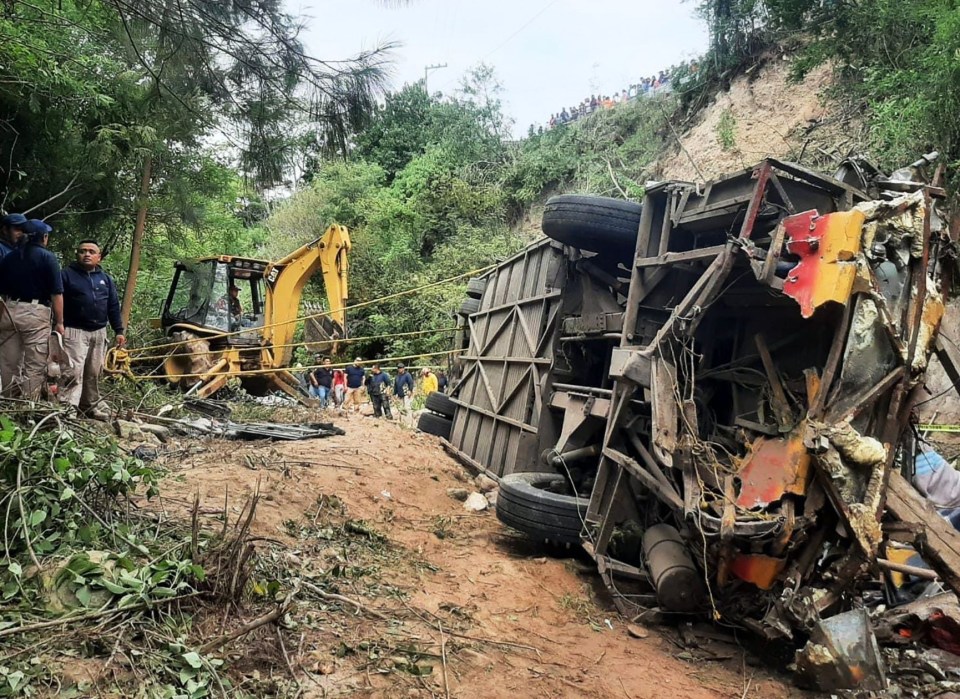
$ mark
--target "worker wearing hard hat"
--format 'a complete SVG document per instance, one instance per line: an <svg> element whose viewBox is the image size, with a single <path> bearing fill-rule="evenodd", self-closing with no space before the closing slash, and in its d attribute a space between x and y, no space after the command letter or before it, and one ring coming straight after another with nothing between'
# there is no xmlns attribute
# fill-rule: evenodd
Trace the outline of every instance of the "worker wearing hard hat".
<svg viewBox="0 0 960 699"><path fill-rule="evenodd" d="M6 254L0 262L0 378L4 395L39 399L45 377L52 319L54 330L63 335L63 288L59 264L55 255L46 248L51 228L41 220L33 219L20 226L26 238L13 252Z"/></svg>

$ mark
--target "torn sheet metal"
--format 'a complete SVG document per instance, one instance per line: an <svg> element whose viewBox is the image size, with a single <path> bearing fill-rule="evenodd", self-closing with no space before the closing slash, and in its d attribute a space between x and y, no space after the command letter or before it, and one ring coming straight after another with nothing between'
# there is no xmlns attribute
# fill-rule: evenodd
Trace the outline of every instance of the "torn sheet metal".
<svg viewBox="0 0 960 699"><path fill-rule="evenodd" d="M847 338L837 395L844 396L856 395L876 385L902 361L897 350L892 344L885 322L874 299L866 295L858 295L855 301L855 306Z"/></svg>
<svg viewBox="0 0 960 699"><path fill-rule="evenodd" d="M876 245L888 245L892 243L906 246L913 257L919 257L923 255L924 221L928 214L925 204L924 192L920 190L895 197L890 200L877 200L865 202L856 206L853 210L863 214L865 218L862 240L864 250L873 251Z"/></svg>
<svg viewBox="0 0 960 699"><path fill-rule="evenodd" d="M861 230L865 218L862 212L856 210L829 214L821 216L815 211L808 211L783 219L787 237L787 253L800 257L800 262L788 272L782 291L800 304L802 317L807 318L812 316L815 309L829 301L845 304L850 297L857 274L856 255L860 252Z"/></svg>
<svg viewBox="0 0 960 699"><path fill-rule="evenodd" d="M917 343L918 348L913 359L912 370L917 373L925 370L945 312L945 306L942 296L938 293L932 290L936 288L935 283L928 277L927 284L928 293L924 300Z"/></svg>
<svg viewBox="0 0 960 699"><path fill-rule="evenodd" d="M269 423L227 423L225 437L237 439L266 439L286 441L321 438L344 435L345 431L331 423L313 423L304 425Z"/></svg>
<svg viewBox="0 0 960 699"><path fill-rule="evenodd" d="M748 509L765 507L780 500L786 494L803 495L809 482L810 474L810 456L803 442L805 428L803 426L784 438L760 437L753 442L747 455L742 462L738 477L741 482L741 489L736 502L737 506Z"/></svg>
<svg viewBox="0 0 960 699"><path fill-rule="evenodd" d="M879 617L877 624L877 636L884 642L902 643L917 642L944 650L960 657L960 606L956 595L952 593L943 593L931 597L921 598L911 603L888 610Z"/></svg>
<svg viewBox="0 0 960 699"><path fill-rule="evenodd" d="M734 558L730 567L730 572L740 579L753 584L763 590L770 590L786 566L786 559L759 554L741 554Z"/></svg>
<svg viewBox="0 0 960 699"><path fill-rule="evenodd" d="M848 690L882 691L887 687L883 663L866 609L858 609L834 616L817 624L806 646L797 653L796 661L798 672L808 685L821 691Z"/></svg>

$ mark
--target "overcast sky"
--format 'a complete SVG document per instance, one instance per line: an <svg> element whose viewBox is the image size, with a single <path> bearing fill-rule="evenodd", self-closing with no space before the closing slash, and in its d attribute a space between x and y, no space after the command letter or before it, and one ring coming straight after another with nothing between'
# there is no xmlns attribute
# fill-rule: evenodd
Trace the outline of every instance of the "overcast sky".
<svg viewBox="0 0 960 699"><path fill-rule="evenodd" d="M310 27L302 38L312 56L326 60L341 59L389 40L403 44L394 53L393 87L422 79L425 65L447 63L449 67L430 73L429 90L454 91L465 71L482 61L494 66L504 89L502 96L506 113L515 120L514 135L522 135L530 123L546 123L551 113L572 106L596 91L609 94L676 62L696 56L706 48L707 38L704 23L694 16L695 2L670 0L492 0L469 2L465 0L412 0L408 3L371 0L287 0L290 12L306 16Z"/></svg>

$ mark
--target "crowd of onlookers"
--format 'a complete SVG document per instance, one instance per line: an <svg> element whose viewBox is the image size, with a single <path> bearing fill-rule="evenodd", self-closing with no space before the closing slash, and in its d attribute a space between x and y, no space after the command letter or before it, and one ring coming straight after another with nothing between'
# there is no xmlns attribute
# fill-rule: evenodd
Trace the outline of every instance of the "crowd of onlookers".
<svg viewBox="0 0 960 699"><path fill-rule="evenodd" d="M317 356L318 366L304 376L309 395L318 400L321 410L334 409L341 413L358 412L365 399L369 398L373 411L373 417L393 419L391 397L395 400L399 411L409 422L412 418L414 395L418 393L424 397L436 391L445 393L448 387L448 379L442 370L435 374L429 367L419 370L419 382L403 363L397 364L396 374L393 378L378 364L374 364L368 369L362 366L362 360L358 357L353 364L342 368L333 366L330 358Z"/></svg>
<svg viewBox="0 0 960 699"><path fill-rule="evenodd" d="M638 82L630 85L618 93L593 95L584 99L578 104L569 108L562 109L559 113L551 114L548 124L548 129L560 125L570 123L589 115L601 109L611 109L617 105L625 103L635 99L667 91L671 88L671 76L669 71L661 70L657 74L644 78ZM696 71L696 64L691 64L692 71Z"/></svg>

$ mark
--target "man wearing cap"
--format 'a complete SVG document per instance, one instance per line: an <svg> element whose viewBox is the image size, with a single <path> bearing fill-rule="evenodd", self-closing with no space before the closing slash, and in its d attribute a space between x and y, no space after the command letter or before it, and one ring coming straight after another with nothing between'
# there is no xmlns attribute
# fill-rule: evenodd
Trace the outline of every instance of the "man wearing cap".
<svg viewBox="0 0 960 699"><path fill-rule="evenodd" d="M23 227L27 222L26 217L22 214L9 214L0 218L0 260L19 246L18 245L23 237Z"/></svg>
<svg viewBox="0 0 960 699"><path fill-rule="evenodd" d="M77 407L81 413L96 417L107 417L97 411L100 399L99 384L108 342L106 328L108 322L115 334L117 347L124 346L125 340L118 293L113 279L100 268L101 252L99 242L92 240L82 240L77 247L77 260L61 271L64 295L65 350L71 366L71 379L61 394L61 401Z"/></svg>
<svg viewBox="0 0 960 699"><path fill-rule="evenodd" d="M52 318L55 331L63 335L63 290L60 268L55 255L46 249L49 234L52 229L42 221L34 219L22 225L26 240L16 249L0 259L0 380L3 394L7 396L21 396L30 399L39 399L45 376Z"/></svg>
<svg viewBox="0 0 960 699"><path fill-rule="evenodd" d="M348 408L353 412L358 412L363 395L366 373L361 364L361 358L356 358L352 366L348 366L345 370L347 387L346 388L346 395L343 406L345 412Z"/></svg>
<svg viewBox="0 0 960 699"><path fill-rule="evenodd" d="M373 407L374 417L379 418L384 414L389 420L393 420L388 393L387 392L391 382L389 375L381 370L379 364L374 364L371 369L371 373L367 377L365 382L367 387L367 391Z"/></svg>
<svg viewBox="0 0 960 699"><path fill-rule="evenodd" d="M394 395L402 402L403 410L408 422L412 420L412 400L414 388L414 381L412 376L406 369L404 363L398 363L397 368L397 375L394 381Z"/></svg>
<svg viewBox="0 0 960 699"><path fill-rule="evenodd" d="M333 378L333 371L330 358L323 358L321 364L310 374L310 381L311 385L309 391L310 395L319 400L321 409L326 410L329 405L329 401L332 388Z"/></svg>

